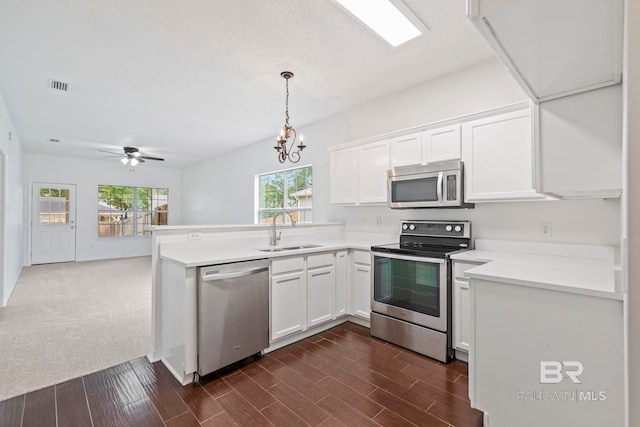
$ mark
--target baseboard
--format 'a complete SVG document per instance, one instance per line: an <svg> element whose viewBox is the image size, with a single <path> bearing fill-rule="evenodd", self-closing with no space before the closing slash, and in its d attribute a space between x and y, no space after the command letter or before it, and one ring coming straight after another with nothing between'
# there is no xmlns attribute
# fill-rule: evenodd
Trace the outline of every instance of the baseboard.
<svg viewBox="0 0 640 427"><path fill-rule="evenodd" d="M468 363L468 358L469 356L467 352L459 350L455 350L455 358L464 362Z"/></svg>
<svg viewBox="0 0 640 427"><path fill-rule="evenodd" d="M152 363L156 362L161 360L161 353L160 351L151 349L147 356L146 356L148 360Z"/></svg>
<svg viewBox="0 0 640 427"><path fill-rule="evenodd" d="M172 368L170 364L166 363L164 359L162 357L160 360L164 365L179 382L184 386L189 384L193 382L193 373L188 375L180 374L179 374Z"/></svg>
<svg viewBox="0 0 640 427"><path fill-rule="evenodd" d="M265 351L265 354L291 344L327 330L344 323L351 322L369 328L370 326L369 321L350 315L348 315L323 324L289 336L272 343Z"/></svg>

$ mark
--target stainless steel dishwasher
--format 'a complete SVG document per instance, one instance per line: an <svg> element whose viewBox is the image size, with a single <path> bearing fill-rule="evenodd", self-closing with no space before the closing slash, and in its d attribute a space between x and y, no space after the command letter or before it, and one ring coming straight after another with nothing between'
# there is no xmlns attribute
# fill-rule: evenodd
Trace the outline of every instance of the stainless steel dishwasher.
<svg viewBox="0 0 640 427"><path fill-rule="evenodd" d="M269 346L269 260L259 260L202 267L198 268L198 374L202 376L260 352Z"/></svg>

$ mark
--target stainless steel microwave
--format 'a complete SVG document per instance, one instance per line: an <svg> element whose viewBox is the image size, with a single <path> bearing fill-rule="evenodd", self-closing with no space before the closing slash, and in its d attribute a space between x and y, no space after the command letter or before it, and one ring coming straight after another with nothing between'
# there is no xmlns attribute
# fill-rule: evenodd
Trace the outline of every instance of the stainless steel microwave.
<svg viewBox="0 0 640 427"><path fill-rule="evenodd" d="M473 208L474 204L464 202L464 173L463 162L459 160L451 160L421 165L413 165L398 167L388 170L388 204L391 209L427 208Z"/></svg>

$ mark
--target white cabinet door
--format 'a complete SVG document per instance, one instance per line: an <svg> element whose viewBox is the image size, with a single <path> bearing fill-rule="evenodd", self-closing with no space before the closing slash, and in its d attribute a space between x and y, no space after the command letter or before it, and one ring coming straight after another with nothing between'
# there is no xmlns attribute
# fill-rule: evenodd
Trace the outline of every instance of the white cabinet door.
<svg viewBox="0 0 640 427"><path fill-rule="evenodd" d="M470 324L469 286L468 280L454 279L454 316L453 320L454 334L454 348L469 352Z"/></svg>
<svg viewBox="0 0 640 427"><path fill-rule="evenodd" d="M533 185L533 151L532 126L530 108L471 121L463 124L462 133L462 154L465 170L465 200L471 202L510 200L541 199L545 197L536 192Z"/></svg>
<svg viewBox="0 0 640 427"><path fill-rule="evenodd" d="M330 152L330 202L333 204L356 204L356 148L348 148L346 149L338 150Z"/></svg>
<svg viewBox="0 0 640 427"><path fill-rule="evenodd" d="M428 163L446 160L461 159L461 125L457 124L456 125L433 129L423 132L422 139L422 163Z"/></svg>
<svg viewBox="0 0 640 427"><path fill-rule="evenodd" d="M306 309L306 300L305 271L296 272L271 277L271 339L275 340L305 329Z"/></svg>
<svg viewBox="0 0 640 427"><path fill-rule="evenodd" d="M389 168L389 141L382 141L368 144L358 147L358 165L357 169L358 173L357 185L358 191L358 202L366 204L369 203L386 203L387 199L387 171Z"/></svg>
<svg viewBox="0 0 640 427"><path fill-rule="evenodd" d="M391 142L391 167L415 164L419 164L422 159L422 148L421 146L422 136L421 132L394 138Z"/></svg>
<svg viewBox="0 0 640 427"><path fill-rule="evenodd" d="M356 264L354 266L354 287L353 314L366 319L370 319L371 297L371 269L370 265Z"/></svg>
<svg viewBox="0 0 640 427"><path fill-rule="evenodd" d="M334 308L335 270L333 266L329 266L310 270L307 273L307 326L310 327L330 320L334 318Z"/></svg>
<svg viewBox="0 0 640 427"><path fill-rule="evenodd" d="M348 261L347 251L338 251L336 254L336 269L335 316L338 317L348 314L348 291L349 287Z"/></svg>

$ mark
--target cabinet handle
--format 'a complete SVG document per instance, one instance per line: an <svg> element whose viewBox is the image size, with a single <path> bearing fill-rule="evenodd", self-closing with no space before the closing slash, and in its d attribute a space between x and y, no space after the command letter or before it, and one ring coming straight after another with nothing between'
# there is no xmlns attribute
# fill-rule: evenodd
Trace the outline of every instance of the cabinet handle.
<svg viewBox="0 0 640 427"><path fill-rule="evenodd" d="M204 282L211 281L236 278L242 277L262 272L267 271L269 267L259 267L261 268L252 269L244 271L227 273L219 273L209 274L203 275L201 280Z"/></svg>

